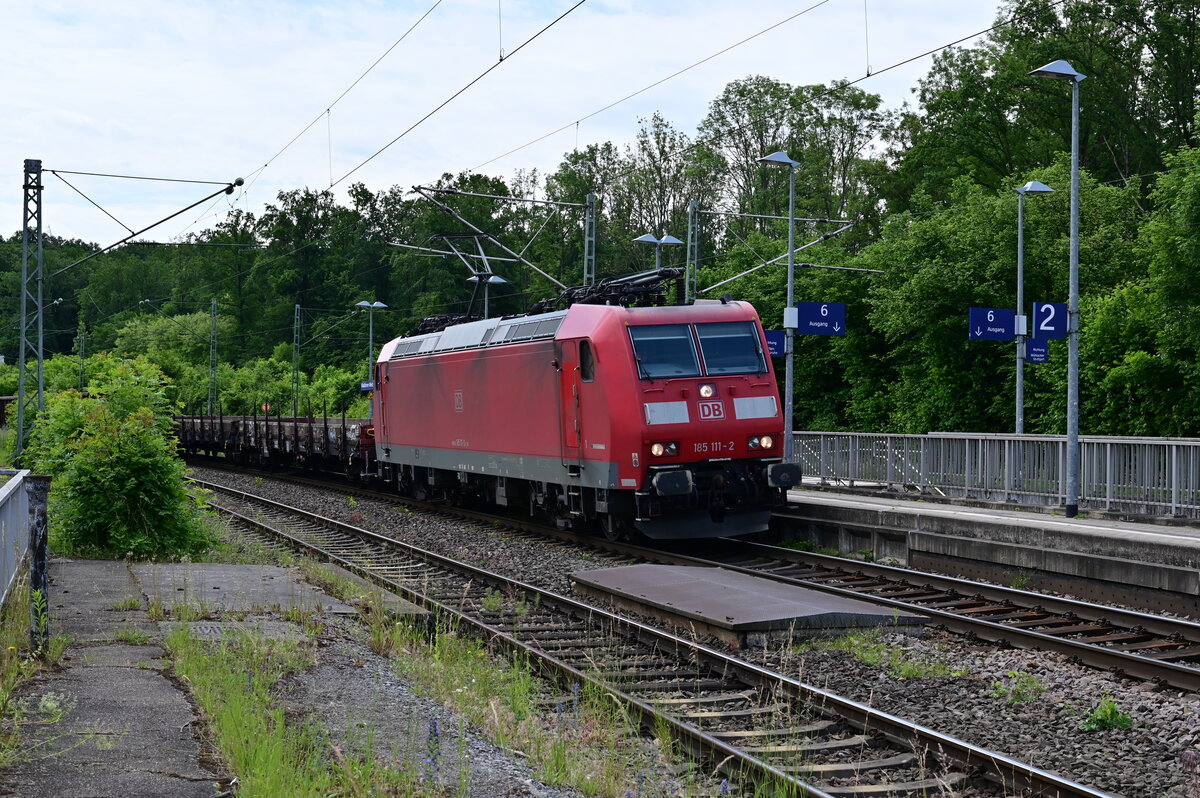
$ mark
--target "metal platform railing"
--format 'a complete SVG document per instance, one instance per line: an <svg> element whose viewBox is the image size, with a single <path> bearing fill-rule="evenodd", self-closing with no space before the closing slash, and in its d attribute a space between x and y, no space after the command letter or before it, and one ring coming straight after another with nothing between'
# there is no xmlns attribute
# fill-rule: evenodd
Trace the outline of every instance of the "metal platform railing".
<svg viewBox="0 0 1200 798"><path fill-rule="evenodd" d="M24 482L30 472L0 469L0 592L0 604L6 602L27 554L29 542L29 509L28 496Z"/></svg>
<svg viewBox="0 0 1200 798"><path fill-rule="evenodd" d="M874 485L900 491L1049 507L1064 503L1066 436L935 433L916 435L795 431L795 454L807 479L859 488ZM1200 518L1200 439L1188 439L1080 436L1080 508L1137 515Z"/></svg>

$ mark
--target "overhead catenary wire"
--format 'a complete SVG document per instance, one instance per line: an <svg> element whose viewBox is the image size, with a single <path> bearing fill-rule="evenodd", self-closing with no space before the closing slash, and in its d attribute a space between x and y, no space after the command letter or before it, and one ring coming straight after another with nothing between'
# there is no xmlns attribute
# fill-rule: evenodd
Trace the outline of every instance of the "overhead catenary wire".
<svg viewBox="0 0 1200 798"><path fill-rule="evenodd" d="M49 170L56 177L107 216L132 234L133 230L118 219L111 213L89 197L60 174L54 170Z"/></svg>
<svg viewBox="0 0 1200 798"><path fill-rule="evenodd" d="M818 6L812 6L748 38L726 48L696 63L588 114L575 122L567 124L481 163L469 171L476 171L483 167L536 144L574 125L578 127L579 121L589 119L666 82L696 67L801 15L807 13ZM864 81L975 38L985 35L1008 25L1019 16L1015 14L1007 19L980 31L967 35L919 54L894 63L880 70L868 72L860 77L840 83L839 87L853 86ZM807 99L810 103L825 98L837 90L832 88ZM1051 0L1046 9L1061 5L1068 0ZM685 152L699 147L703 143L698 141L684 149ZM628 174L629 169L613 175L618 178ZM578 150L578 130L574 149ZM734 128L740 131L743 127Z"/></svg>
<svg viewBox="0 0 1200 798"><path fill-rule="evenodd" d="M167 178L101 173L80 171L57 169L47 169L56 175L65 174L70 174L111 178L149 181L170 182L215 185L227 185L227 183L220 181L211 181L188 179Z"/></svg>
<svg viewBox="0 0 1200 798"><path fill-rule="evenodd" d="M285 152L348 94L352 90L401 43L441 4L442 0L436 0L430 8L415 22L403 34L336 98L330 103L310 122L285 145L262 165L248 174L249 180L246 190L250 188L265 169Z"/></svg>
<svg viewBox="0 0 1200 798"><path fill-rule="evenodd" d="M813 5L763 29L758 32L646 86L626 96L590 113L503 154L487 160L469 171L474 171L544 140L573 126L576 128L576 150L578 150L578 130L580 123L600 114L683 74L699 66L763 35L829 2L829 0L820 0Z"/></svg>
<svg viewBox="0 0 1200 798"><path fill-rule="evenodd" d="M234 182L226 184L226 187L221 189L162 219L102 249L96 251L61 268L49 275L50 279L92 258L105 253L127 242L131 239L186 212L221 193L232 193L234 187L242 185L244 181L239 177Z"/></svg>
<svg viewBox="0 0 1200 798"><path fill-rule="evenodd" d="M579 0L572 7L523 42L503 59L493 64L408 128L329 186L331 188L339 184L388 149L477 83L528 45L584 4L587 0Z"/></svg>

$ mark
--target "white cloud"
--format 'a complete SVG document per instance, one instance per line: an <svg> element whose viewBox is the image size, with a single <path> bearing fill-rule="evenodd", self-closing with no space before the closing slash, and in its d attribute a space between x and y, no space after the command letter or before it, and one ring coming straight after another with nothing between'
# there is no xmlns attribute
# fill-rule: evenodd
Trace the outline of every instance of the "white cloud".
<svg viewBox="0 0 1200 798"><path fill-rule="evenodd" d="M499 59L501 46L510 56L480 82L337 187L360 180L374 190L431 181L443 173L470 169L566 124L569 128L481 170L509 177L517 168L554 170L564 152L596 141L632 141L639 119L658 111L680 130L692 134L712 99L732 80L760 73L795 84L857 78L989 26L996 12L991 0L866 0L847 0L830 0L764 35L577 126L572 122L806 8L786 0L681 0L654 3L590 0L516 54L519 45L573 5L570 0L501 0L502 19L493 0L444 0L414 32L255 180L239 204L256 213L282 189L326 186L346 174ZM0 231L20 228L22 159L41 158L46 168L225 181L257 170L321 113L434 2L264 0L256 3L210 0L68 0L27 4L8 1L0 41L0 69L7 91L0 123L0 158L11 188L0 192ZM211 188L74 176L70 181L127 225L137 230L207 194ZM46 228L57 234L110 244L127 232L49 174L43 211ZM897 108L930 64L928 58L859 83ZM146 237L162 240L185 231L202 216L198 209L154 230ZM222 195L215 209L229 207Z"/></svg>

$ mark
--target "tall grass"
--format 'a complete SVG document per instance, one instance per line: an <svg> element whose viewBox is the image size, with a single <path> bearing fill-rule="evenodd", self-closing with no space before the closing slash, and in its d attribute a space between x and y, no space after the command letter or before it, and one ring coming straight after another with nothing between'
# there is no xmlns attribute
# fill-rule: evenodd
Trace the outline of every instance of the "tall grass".
<svg viewBox="0 0 1200 798"><path fill-rule="evenodd" d="M70 642L70 637L59 635L51 637L44 651L32 652L30 632L30 592L27 577L23 575L13 585L12 592L0 613L0 769L21 758L20 746L21 742L20 730L25 714L25 707L13 698L21 684L38 673L40 669L57 662Z"/></svg>
<svg viewBox="0 0 1200 798"><path fill-rule="evenodd" d="M174 661L176 672L188 680L198 703L209 720L214 740L239 779L239 798L273 798L283 796L320 798L331 795L360 796L446 796L444 788L424 782L422 775L412 769L387 767L378 763L370 750L355 755L330 742L317 722L287 723L282 706L271 696L271 687L287 674L312 664L312 654L303 643L265 638L250 631L228 636L217 644L197 640L185 627L170 633L166 642Z"/></svg>

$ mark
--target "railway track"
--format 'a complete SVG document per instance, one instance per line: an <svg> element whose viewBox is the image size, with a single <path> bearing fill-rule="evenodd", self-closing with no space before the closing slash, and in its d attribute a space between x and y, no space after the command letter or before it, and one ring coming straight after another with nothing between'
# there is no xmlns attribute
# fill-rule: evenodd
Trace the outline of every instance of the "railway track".
<svg viewBox="0 0 1200 798"><path fill-rule="evenodd" d="M584 544L618 558L612 565L645 562L706 567L718 567L929 616L948 629L992 642L1062 653L1092 667L1188 691L1200 692L1200 623L930 573L732 539L720 540L701 556L679 554L657 547L587 538L530 522L507 518L502 521L534 537L551 537L576 545ZM452 507L424 505L429 509L492 523L495 515ZM337 490L391 502L401 501L398 496L365 488L337 485ZM329 483L290 475L286 480L329 490Z"/></svg>
<svg viewBox="0 0 1200 798"><path fill-rule="evenodd" d="M694 755L715 763L733 779L768 780L793 793L813 796L890 795L934 795L985 782L1002 795L1101 796L1099 792L1009 758L947 736L686 639L581 602L404 544L362 529L213 484L200 483L215 493L255 506L254 516L224 507L237 524L254 528L315 556L338 563L388 587L409 600L475 628L477 634L511 650L523 652L546 673L564 683L587 682L602 687L652 729L665 729Z"/></svg>
<svg viewBox="0 0 1200 798"><path fill-rule="evenodd" d="M945 627L987 640L1059 652L1092 666L1186 690L1200 691L1200 623L929 573L740 541L728 541L729 548L696 561L928 615Z"/></svg>

